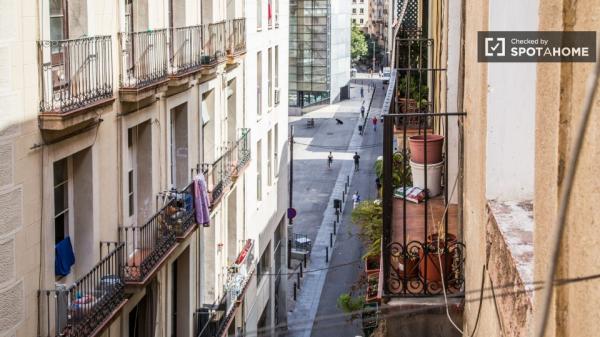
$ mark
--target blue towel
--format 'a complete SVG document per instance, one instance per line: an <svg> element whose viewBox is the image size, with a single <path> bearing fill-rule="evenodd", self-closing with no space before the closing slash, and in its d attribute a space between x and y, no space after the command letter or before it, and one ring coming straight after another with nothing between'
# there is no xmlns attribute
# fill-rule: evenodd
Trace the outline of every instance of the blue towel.
<svg viewBox="0 0 600 337"><path fill-rule="evenodd" d="M70 238L67 236L55 246L55 275L60 276L65 276L69 274L71 267L75 262L75 258Z"/></svg>

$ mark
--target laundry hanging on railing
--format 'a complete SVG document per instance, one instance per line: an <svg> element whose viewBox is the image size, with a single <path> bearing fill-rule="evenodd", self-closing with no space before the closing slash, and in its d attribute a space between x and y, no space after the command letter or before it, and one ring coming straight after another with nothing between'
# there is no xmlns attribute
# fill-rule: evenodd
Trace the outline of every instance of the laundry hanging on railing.
<svg viewBox="0 0 600 337"><path fill-rule="evenodd" d="M209 227L210 223L209 202L207 184L204 176L201 172L194 177L194 195L195 215L196 223L205 227Z"/></svg>
<svg viewBox="0 0 600 337"><path fill-rule="evenodd" d="M55 245L55 276L65 276L69 274L72 266L75 262L75 258L71 242L70 237L67 236L61 241Z"/></svg>

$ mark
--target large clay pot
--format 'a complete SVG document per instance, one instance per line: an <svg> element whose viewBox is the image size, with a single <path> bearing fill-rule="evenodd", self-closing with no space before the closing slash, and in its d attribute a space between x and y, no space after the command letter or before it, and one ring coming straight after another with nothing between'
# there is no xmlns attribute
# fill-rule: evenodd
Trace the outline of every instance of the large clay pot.
<svg viewBox="0 0 600 337"><path fill-rule="evenodd" d="M429 134L427 136L423 135L417 135L409 137L409 146L411 153L411 160L418 164L425 164L425 143L427 143L427 153L426 154L427 164L434 164L442 162L442 150L445 136Z"/></svg>
<svg viewBox="0 0 600 337"><path fill-rule="evenodd" d="M452 269L453 259L452 253L451 251L447 253L443 252L444 240L438 240L438 234L429 235L428 242L429 247L433 247L435 249L430 250L426 257L424 251L420 251L420 263L419 268L420 276L424 278L429 282L441 282L442 278L442 268L440 268L440 260L443 264L443 273L446 275L452 275L453 271ZM456 242L456 237L451 234L446 234L447 246L449 246ZM436 250L435 247L439 247ZM426 269L426 275L424 274ZM449 277L445 278L449 280Z"/></svg>

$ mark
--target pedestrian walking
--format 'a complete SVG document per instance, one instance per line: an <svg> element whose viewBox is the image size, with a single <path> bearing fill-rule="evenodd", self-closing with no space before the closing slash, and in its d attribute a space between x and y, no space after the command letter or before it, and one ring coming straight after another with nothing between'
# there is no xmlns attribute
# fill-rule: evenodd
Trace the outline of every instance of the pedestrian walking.
<svg viewBox="0 0 600 337"><path fill-rule="evenodd" d="M373 128L374 132L376 132L376 128L377 126L378 120L376 116L375 115L372 119Z"/></svg>
<svg viewBox="0 0 600 337"><path fill-rule="evenodd" d="M330 152L328 158L328 168L331 169L333 161L333 157L332 152Z"/></svg>
<svg viewBox="0 0 600 337"><path fill-rule="evenodd" d="M364 98L364 89L362 86L360 89L361 98Z"/></svg>
<svg viewBox="0 0 600 337"><path fill-rule="evenodd" d="M353 202L353 208L356 208L359 202L361 201L360 196L358 193L358 191L357 191L353 194L352 198Z"/></svg>
<svg viewBox="0 0 600 337"><path fill-rule="evenodd" d="M365 105L361 106L361 118L363 118L364 120L365 107L363 106Z"/></svg>
<svg viewBox="0 0 600 337"><path fill-rule="evenodd" d="M375 181L376 184L377 194L379 198L380 194L380 193L382 186L381 182L379 177L377 177Z"/></svg>
<svg viewBox="0 0 600 337"><path fill-rule="evenodd" d="M354 157L353 155L354 163L355 172L358 171L359 171L359 163L360 157L356 151Z"/></svg>

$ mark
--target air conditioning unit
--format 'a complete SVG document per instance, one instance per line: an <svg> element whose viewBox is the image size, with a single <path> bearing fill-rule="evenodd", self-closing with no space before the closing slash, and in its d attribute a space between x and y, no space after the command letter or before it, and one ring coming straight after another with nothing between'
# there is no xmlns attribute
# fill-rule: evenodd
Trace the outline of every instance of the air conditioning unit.
<svg viewBox="0 0 600 337"><path fill-rule="evenodd" d="M278 88L276 88L274 94L274 104L277 105L280 103L280 89Z"/></svg>

